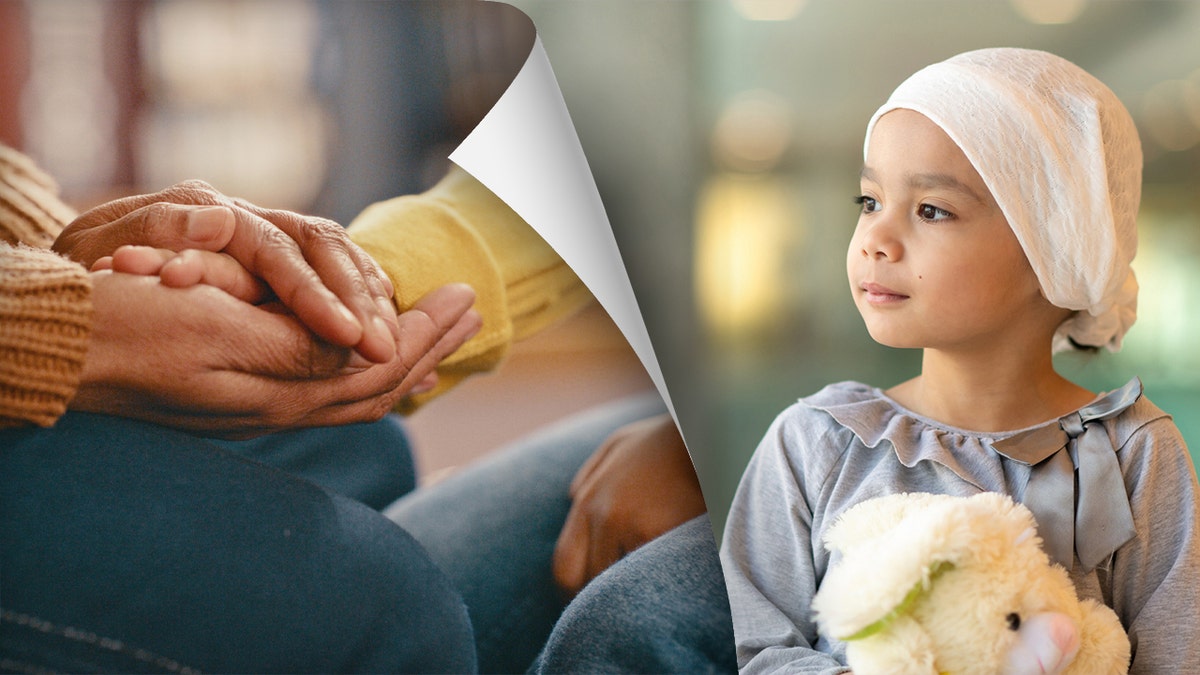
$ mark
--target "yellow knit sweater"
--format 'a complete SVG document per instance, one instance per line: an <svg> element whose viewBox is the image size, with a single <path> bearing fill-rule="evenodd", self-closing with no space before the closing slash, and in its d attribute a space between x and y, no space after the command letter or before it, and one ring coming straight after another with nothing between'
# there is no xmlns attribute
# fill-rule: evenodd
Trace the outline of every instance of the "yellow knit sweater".
<svg viewBox="0 0 1200 675"><path fill-rule="evenodd" d="M428 291L447 282L466 282L477 291L476 307L484 318L482 331L439 366L440 384L434 391L401 405L403 413L442 393L472 373L496 367L514 339L520 339L581 308L591 300L591 294L539 235L495 196L466 173L456 169L427 193L388 200L368 207L351 225L351 237L380 262L396 286L396 305L403 311ZM49 426L64 413L78 386L91 328L91 284L85 268L50 251L48 246L76 214L59 200L57 185L22 154L0 145L0 428L31 424Z"/></svg>
<svg viewBox="0 0 1200 675"><path fill-rule="evenodd" d="M454 167L438 185L421 195L398 197L369 206L348 227L352 239L383 266L396 288L395 301L401 311L410 307L424 294L443 283L463 282L476 289L476 307L484 319L480 332L439 366L439 384L433 391L402 403L403 413L441 394L472 373L493 368L502 360L512 342L526 337L585 306L593 298L588 289L545 241L501 200L463 170Z"/></svg>

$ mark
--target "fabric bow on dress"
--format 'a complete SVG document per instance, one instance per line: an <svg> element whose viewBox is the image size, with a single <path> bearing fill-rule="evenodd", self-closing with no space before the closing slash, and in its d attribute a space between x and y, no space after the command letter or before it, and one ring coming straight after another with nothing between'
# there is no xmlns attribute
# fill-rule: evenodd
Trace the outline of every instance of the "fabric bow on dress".
<svg viewBox="0 0 1200 675"><path fill-rule="evenodd" d="M1135 379L1075 412L1061 418L1058 425L1049 424L991 443L995 451L1007 458L1031 467L1030 476L1021 501L1035 516L1045 550L1051 559L1070 571L1076 553L1086 572L1092 570L1135 535L1132 511L1113 443L1101 421L1116 416L1136 402L1143 392L1141 380Z"/></svg>

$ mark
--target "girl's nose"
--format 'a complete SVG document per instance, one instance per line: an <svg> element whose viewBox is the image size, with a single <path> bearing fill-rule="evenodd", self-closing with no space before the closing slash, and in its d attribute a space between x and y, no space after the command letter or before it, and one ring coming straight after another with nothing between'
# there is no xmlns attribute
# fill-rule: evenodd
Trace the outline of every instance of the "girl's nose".
<svg viewBox="0 0 1200 675"><path fill-rule="evenodd" d="M889 218L882 213L876 215L869 224L865 224L860 230L860 237L859 241L860 253L864 258L871 258L895 262L901 257L903 249L894 227Z"/></svg>

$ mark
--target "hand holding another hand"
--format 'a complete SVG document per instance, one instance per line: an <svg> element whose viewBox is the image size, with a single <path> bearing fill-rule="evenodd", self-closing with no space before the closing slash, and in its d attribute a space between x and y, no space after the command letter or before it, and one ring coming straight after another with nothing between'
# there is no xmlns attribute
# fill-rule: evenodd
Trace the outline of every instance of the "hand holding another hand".
<svg viewBox="0 0 1200 675"><path fill-rule="evenodd" d="M135 244L171 250L197 249L228 254L255 277L261 279L279 300L306 326L333 345L353 348L373 363L388 363L395 357L396 324L392 284L373 259L351 242L342 227L330 221L279 210L266 209L226 196L201 181L186 181L157 193L130 197L99 205L76 218L57 239L53 249L90 268L98 260L113 253L121 245Z"/></svg>
<svg viewBox="0 0 1200 675"><path fill-rule="evenodd" d="M160 283L158 277L92 271L94 319L90 347L72 409L120 415L217 436L240 438L291 427L332 425L379 419L416 386L433 376L435 366L479 329L481 319L470 308L475 294L466 286L452 285L436 289L396 319L398 339L392 343L393 357L385 363L372 364L346 348L329 344L314 335L294 317L239 300L217 287L202 284L187 288L171 288Z"/></svg>

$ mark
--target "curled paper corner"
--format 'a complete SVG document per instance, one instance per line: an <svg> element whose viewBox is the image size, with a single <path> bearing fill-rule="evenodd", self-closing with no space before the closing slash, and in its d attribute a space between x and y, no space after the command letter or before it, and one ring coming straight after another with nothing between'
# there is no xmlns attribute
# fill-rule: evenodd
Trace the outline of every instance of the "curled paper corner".
<svg viewBox="0 0 1200 675"><path fill-rule="evenodd" d="M465 140L450 154L449 159L480 181L534 228L580 278L611 317L642 362L678 427L678 419L600 196L539 35L525 63L504 94Z"/></svg>

